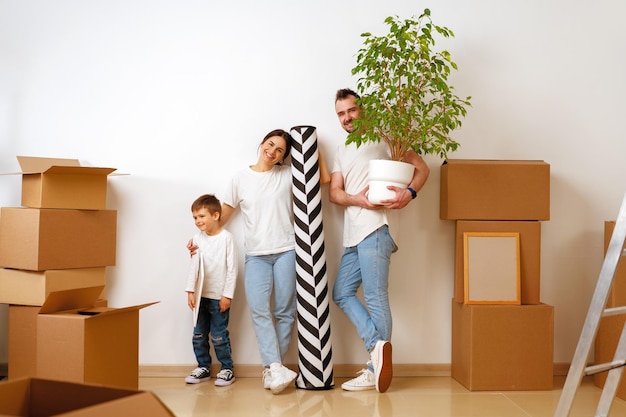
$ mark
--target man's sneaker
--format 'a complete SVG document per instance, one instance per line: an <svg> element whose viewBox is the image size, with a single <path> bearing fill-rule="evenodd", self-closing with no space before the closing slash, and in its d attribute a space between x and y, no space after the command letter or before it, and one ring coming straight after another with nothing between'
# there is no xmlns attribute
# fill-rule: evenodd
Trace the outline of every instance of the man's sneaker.
<svg viewBox="0 0 626 417"><path fill-rule="evenodd" d="M279 363L275 362L270 365L271 379L270 388L273 394L277 394L281 392L288 386L294 382L298 374Z"/></svg>
<svg viewBox="0 0 626 417"><path fill-rule="evenodd" d="M342 389L348 391L359 391L370 390L375 389L375 382L374 373L368 369L362 369L357 377L345 382L341 385Z"/></svg>
<svg viewBox="0 0 626 417"><path fill-rule="evenodd" d="M393 376L392 361L392 348L391 343L387 341L379 340L375 346L371 353L371 360L374 371L375 385L378 392L383 393L389 388Z"/></svg>
<svg viewBox="0 0 626 417"><path fill-rule="evenodd" d="M189 384L196 384L201 382L210 380L210 374L208 369L204 367L198 367L193 370L190 375L185 378L185 382Z"/></svg>
<svg viewBox="0 0 626 417"><path fill-rule="evenodd" d="M231 385L234 381L235 383L235 377L231 369L223 369L216 375L216 379L214 384L217 386L226 386Z"/></svg>
<svg viewBox="0 0 626 417"><path fill-rule="evenodd" d="M262 375L264 389L268 389L269 391L271 384L271 372L269 368L265 368Z"/></svg>

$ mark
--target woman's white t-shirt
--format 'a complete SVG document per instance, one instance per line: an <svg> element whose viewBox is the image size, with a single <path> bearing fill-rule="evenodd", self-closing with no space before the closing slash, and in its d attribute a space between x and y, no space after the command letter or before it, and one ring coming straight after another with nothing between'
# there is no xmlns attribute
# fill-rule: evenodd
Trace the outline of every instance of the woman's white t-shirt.
<svg viewBox="0 0 626 417"><path fill-rule="evenodd" d="M235 174L225 191L222 202L235 208L240 206L244 221L245 247L246 253L253 256L281 253L295 248L292 198L292 178L291 165L275 165L271 170L264 172L256 172L249 167Z"/></svg>

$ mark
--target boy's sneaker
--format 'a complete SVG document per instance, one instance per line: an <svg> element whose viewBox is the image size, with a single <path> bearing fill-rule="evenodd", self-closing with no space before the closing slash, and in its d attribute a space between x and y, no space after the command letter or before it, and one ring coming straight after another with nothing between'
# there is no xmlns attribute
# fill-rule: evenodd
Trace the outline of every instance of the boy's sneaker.
<svg viewBox="0 0 626 417"><path fill-rule="evenodd" d="M368 369L362 369L357 377L345 382L341 385L342 389L348 391L358 391L371 390L376 388L374 373Z"/></svg>
<svg viewBox="0 0 626 417"><path fill-rule="evenodd" d="M216 375L216 379L214 384L217 386L226 386L231 385L234 381L235 383L235 378L233 373L231 369L223 369Z"/></svg>
<svg viewBox="0 0 626 417"><path fill-rule="evenodd" d="M271 376L271 372L269 368L265 368L263 372L262 377L264 389L270 389L272 379Z"/></svg>
<svg viewBox="0 0 626 417"><path fill-rule="evenodd" d="M374 371L375 385L378 392L383 393L389 388L393 376L392 361L392 348L391 343L387 341L379 340L375 346L371 353L371 360Z"/></svg>
<svg viewBox="0 0 626 417"><path fill-rule="evenodd" d="M281 392L288 386L294 382L298 374L279 363L275 362L270 365L271 379L270 388L273 394L277 394Z"/></svg>
<svg viewBox="0 0 626 417"><path fill-rule="evenodd" d="M196 384L201 382L210 380L210 374L208 369L204 367L198 367L191 372L189 376L185 377L185 382L189 384Z"/></svg>

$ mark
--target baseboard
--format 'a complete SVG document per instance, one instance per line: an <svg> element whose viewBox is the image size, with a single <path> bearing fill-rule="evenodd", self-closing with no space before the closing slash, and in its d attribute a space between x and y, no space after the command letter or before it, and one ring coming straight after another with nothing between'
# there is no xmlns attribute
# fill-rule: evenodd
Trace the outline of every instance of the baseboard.
<svg viewBox="0 0 626 417"><path fill-rule="evenodd" d="M403 377L442 376L451 376L451 364L394 364L393 368L394 376ZM139 365L139 377L183 377L189 374L194 365ZM364 366L356 364L335 364L333 368L335 378L351 377ZM262 365L236 365L237 377L259 377L262 372ZM553 366L553 374L556 376L566 376L569 370L569 363L555 363ZM0 379L8 375L8 365L5 363L0 363ZM286 364L292 369L296 370L299 367L295 364ZM219 370L217 364L212 370L215 374Z"/></svg>
<svg viewBox="0 0 626 417"><path fill-rule="evenodd" d="M393 364L393 376L402 377L445 376L451 376L451 364ZM194 365L139 365L139 377L185 377L194 367ZM335 364L333 367L334 377L352 377L364 366L357 364ZM238 377L259 377L263 369L261 365L236 365L236 372ZM569 364L560 363L553 365L553 375L558 376L567 375L569 368ZM219 365L215 365L211 368L213 373L219 372ZM294 370L298 368L297 364L287 364L288 367Z"/></svg>

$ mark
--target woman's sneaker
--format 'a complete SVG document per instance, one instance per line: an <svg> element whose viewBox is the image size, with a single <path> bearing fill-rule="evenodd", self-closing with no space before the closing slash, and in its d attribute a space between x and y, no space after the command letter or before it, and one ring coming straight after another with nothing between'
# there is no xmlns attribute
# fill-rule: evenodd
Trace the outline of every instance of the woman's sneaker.
<svg viewBox="0 0 626 417"><path fill-rule="evenodd" d="M271 379L270 389L273 394L278 394L284 390L287 386L291 385L295 380L298 374L293 371L279 363L275 362L270 365Z"/></svg>
<svg viewBox="0 0 626 417"><path fill-rule="evenodd" d="M357 391L372 390L376 388L375 378L374 374L371 370L367 369L362 369L357 377L345 382L341 386L343 390L350 391Z"/></svg>
<svg viewBox="0 0 626 417"><path fill-rule="evenodd" d="M190 375L185 378L185 382L189 384L196 384L201 382L210 380L210 374L208 369L204 367L198 367L193 370Z"/></svg>
<svg viewBox="0 0 626 417"><path fill-rule="evenodd" d="M234 381L235 383L235 378L233 373L232 370L228 369L223 369L217 374L216 379L214 384L217 386L226 386L231 385Z"/></svg>

